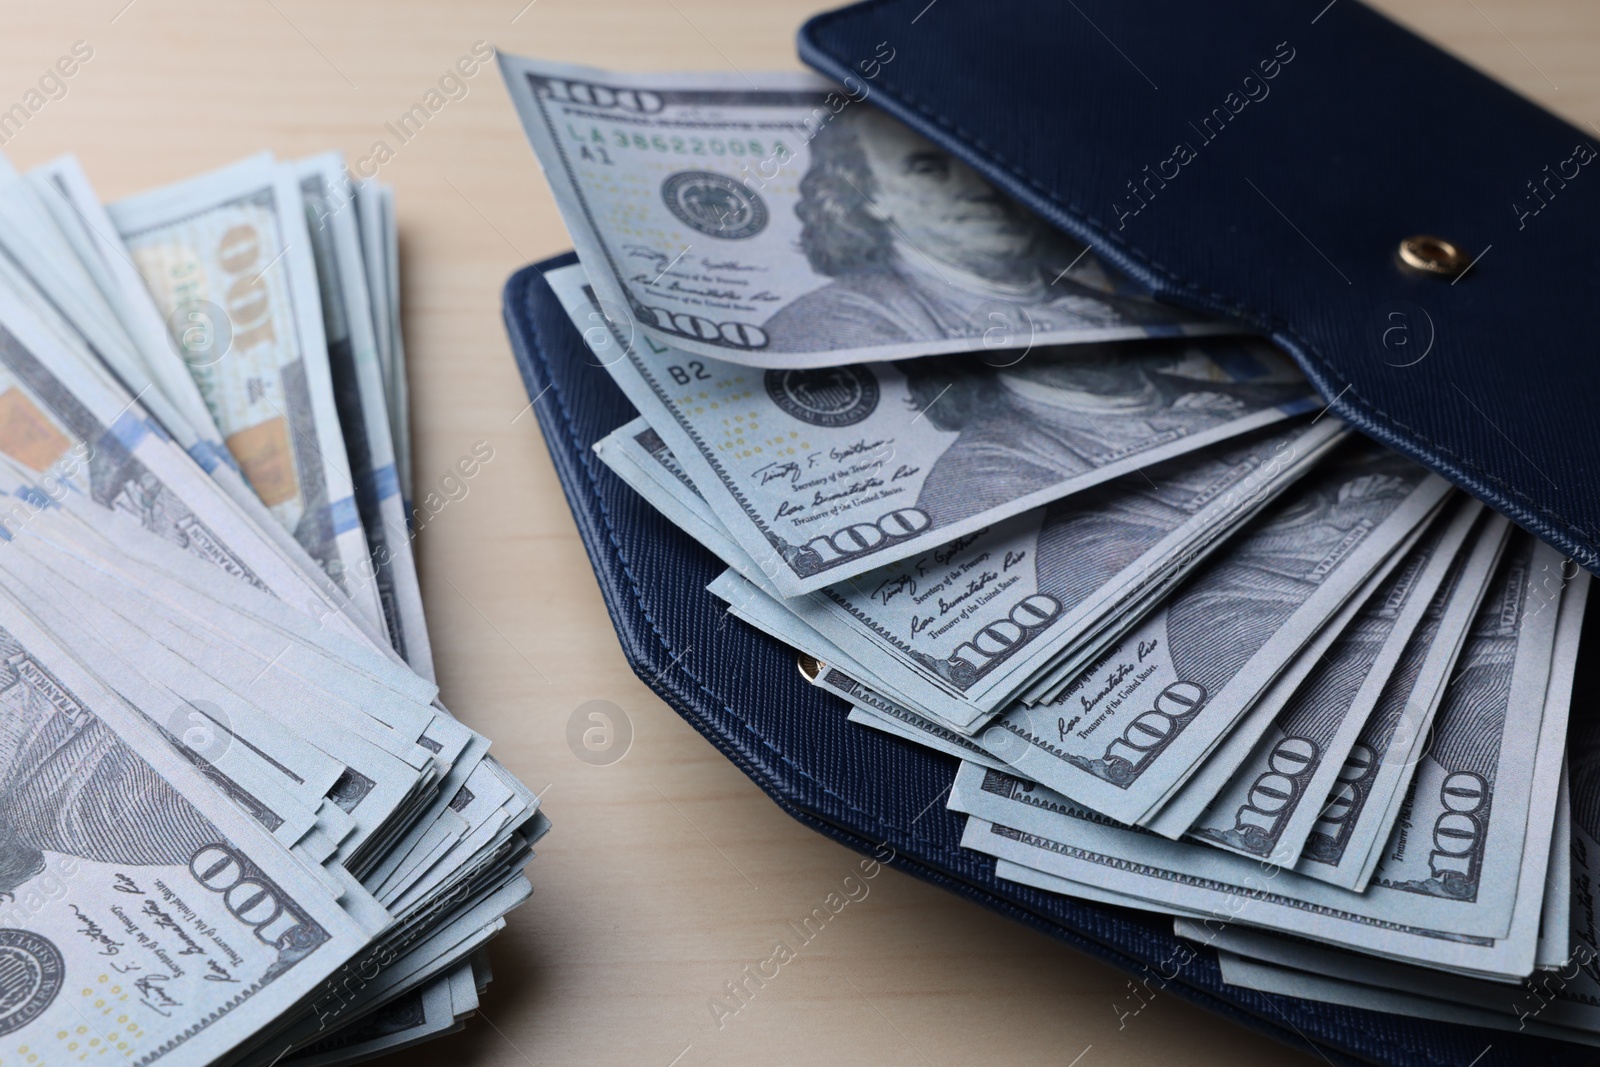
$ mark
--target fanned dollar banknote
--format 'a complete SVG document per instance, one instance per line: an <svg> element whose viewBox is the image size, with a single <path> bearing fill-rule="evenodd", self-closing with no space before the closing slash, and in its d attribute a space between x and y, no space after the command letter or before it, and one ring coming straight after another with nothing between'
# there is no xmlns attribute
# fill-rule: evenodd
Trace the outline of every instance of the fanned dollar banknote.
<svg viewBox="0 0 1600 1067"><path fill-rule="evenodd" d="M1187 833L1241 854L1269 859L1277 865L1292 865L1310 832L1321 822L1319 805L1326 801L1367 718L1435 590L1441 585L1480 517L1480 506L1463 501L1455 514L1442 518L1437 527L1367 599L1301 681L1244 762L1233 768L1223 785L1206 790L1213 795L1202 815L1188 824Z"/></svg>
<svg viewBox="0 0 1600 1067"><path fill-rule="evenodd" d="M230 452L261 501L351 599L370 627L383 625L376 589L358 579L368 555L333 391L317 271L299 187L293 169L263 157L109 206L110 214L157 302Z"/></svg>
<svg viewBox="0 0 1600 1067"><path fill-rule="evenodd" d="M1127 823L1151 816L1228 732L1292 658L1443 499L1448 487L1416 466L1374 445L1349 448L1275 501L1231 547L1172 594L1157 611L1069 681L1055 699L1006 711L979 737L984 747L1022 773Z"/></svg>
<svg viewBox="0 0 1600 1067"><path fill-rule="evenodd" d="M489 754L489 740L456 721L438 700L397 471L393 398L405 396L380 370L378 335L396 352L399 324L369 296L367 276L396 277L392 239L367 263L344 164L333 154L291 165L261 158L106 209L71 157L0 181L0 553L0 1033L40 1064L111 1055L137 1064L343 1064L460 1030L490 975L481 950L530 891L522 869L548 823L536 797Z"/></svg>
<svg viewBox="0 0 1600 1067"><path fill-rule="evenodd" d="M1233 331L1161 305L1101 267L1095 256L998 192L971 168L872 106L865 90L854 95L813 76L788 74L624 74L501 55L501 74L604 309L634 324L650 340L696 356L761 368L816 368L950 352L994 350L1005 364L1035 346Z"/></svg>
<svg viewBox="0 0 1600 1067"><path fill-rule="evenodd" d="M1133 470L1254 431L1316 408L1301 377L1281 356L1255 341L1143 342L1132 348L1050 348L1004 366L962 356L804 371L758 370L662 348L604 316L580 266L545 275L576 323L591 334L608 371L663 440L732 537L784 597L809 592L945 543L1036 506L1076 494Z"/></svg>

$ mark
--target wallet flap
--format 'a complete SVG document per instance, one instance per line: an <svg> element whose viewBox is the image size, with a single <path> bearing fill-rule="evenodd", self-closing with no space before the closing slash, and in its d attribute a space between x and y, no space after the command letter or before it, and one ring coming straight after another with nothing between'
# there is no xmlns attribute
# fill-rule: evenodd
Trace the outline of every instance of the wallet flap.
<svg viewBox="0 0 1600 1067"><path fill-rule="evenodd" d="M1200 5L1174 0L986 0L871 0L811 19L800 32L801 58L860 98L891 112L1169 302L1220 316L1266 333L1295 357L1335 412L1367 433L1418 460L1595 570L1600 542L1600 432L1591 410L1600 387L1591 308L1600 262L1600 173L1594 139L1354 0L1238 0ZM1401 264L1400 243L1415 236L1445 239L1456 250L1413 246L1412 255L1447 271L1432 275Z"/></svg>
<svg viewBox="0 0 1600 1067"><path fill-rule="evenodd" d="M1223 984L1214 954L1176 940L1170 917L1093 904L996 879L994 859L959 847L965 818L944 807L958 761L916 744L848 722L849 705L800 676L794 650L732 618L706 587L725 566L643 500L594 455L593 444L636 414L569 319L542 274L576 261L568 254L521 270L506 284L504 313L519 369L626 656L638 676L793 817L863 853L993 909L1128 972L1150 989L1174 993L1304 1050L1308 1044L1331 1062L1434 1067L1472 1062L1484 1067L1560 1064L1575 1047L1543 1038L1443 1024L1266 994Z"/></svg>

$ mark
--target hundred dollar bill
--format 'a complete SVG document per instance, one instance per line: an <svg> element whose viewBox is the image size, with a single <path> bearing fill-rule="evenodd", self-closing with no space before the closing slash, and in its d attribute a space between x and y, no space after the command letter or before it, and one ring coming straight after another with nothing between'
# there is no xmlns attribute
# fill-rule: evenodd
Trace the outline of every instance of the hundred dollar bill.
<svg viewBox="0 0 1600 1067"><path fill-rule="evenodd" d="M1553 916L1560 921L1562 936L1538 971L1519 987L1421 975L1412 969L1271 936L1244 928L1208 924L1204 934L1223 946L1253 957L1300 969L1314 968L1323 974L1392 991L1410 989L1496 1013L1520 1022L1539 1022L1600 1033L1600 941L1596 934L1596 900L1600 898L1600 716L1593 713L1598 675L1588 663L1578 663L1575 680L1571 672L1557 671L1551 682L1550 704L1571 701L1572 713L1567 752L1566 800L1554 828L1549 882L1564 906L1554 908L1547 890L1541 932L1544 941ZM1564 603L1558 637L1561 652L1575 653L1577 637ZM1556 878L1562 854L1567 877Z"/></svg>
<svg viewBox="0 0 1600 1067"><path fill-rule="evenodd" d="M77 558L20 540L16 545L27 564L7 563L7 572L34 592L51 593L53 602L35 610L42 622L63 633L58 617L92 632L113 649L103 660L121 659L128 670L114 678L100 657L94 661L104 680L162 727L174 722L174 708L207 708L241 744L217 744L226 756L258 754L289 780L284 787L301 794L313 811L324 797L344 800L343 788L352 780L366 783L344 810L355 818L345 850L354 850L403 805L430 761L426 751L408 744L398 756L359 735L360 712L336 693L306 687L284 670L262 674L248 658L185 629L185 612L82 564ZM172 696L152 702L129 688L130 671L144 677L142 692L168 692ZM284 747L286 738L307 740Z"/></svg>
<svg viewBox="0 0 1600 1067"><path fill-rule="evenodd" d="M99 680L146 717L178 754L196 766L217 792L263 827L285 847L297 850L316 826L321 794L335 780L336 768L306 753L278 732L253 730L248 722L226 733L230 741L237 736L242 744L221 743L218 722L201 709L216 709L210 690L185 686L175 691L147 678L134 663L149 664L151 647L121 642L122 632L109 632L99 605L73 603L72 591L40 575L11 543L0 555L0 571L5 574L7 595L91 667Z"/></svg>
<svg viewBox="0 0 1600 1067"><path fill-rule="evenodd" d="M438 714L422 704L399 731L384 727L393 703L356 671L357 656L331 660L338 668L313 679L303 656L282 644L282 632L274 632L248 650L235 642L249 642L264 627L253 617L237 613L211 627L198 623L204 606L192 591L120 553L143 540L186 563L186 559L139 529L122 529L98 551L82 536L59 528L69 516L52 510L30 520L8 545L7 556L48 562L41 552L47 545L63 549L43 590L49 606L34 609L58 632L73 623L115 647L93 658L101 678L184 743L184 753L240 783L227 792L266 824L276 807L251 777L228 769L242 760L262 771L278 791L301 796L301 803L327 816L327 803L337 804L343 831L333 835L327 854L351 855L380 834L386 822L412 803L416 792L437 777L429 752L448 762L461 747L431 727ZM335 636L272 598L257 600L276 616L306 623L319 649L344 652ZM405 670L367 649L368 657L395 671ZM228 582L224 591L254 592L241 584ZM210 578L209 572L190 564L194 577ZM118 660L127 664L120 674L107 673ZM152 686L171 695L151 700ZM424 732L440 738L421 746ZM13 570L26 582L38 579Z"/></svg>
<svg viewBox="0 0 1600 1067"><path fill-rule="evenodd" d="M867 103L812 75L621 74L501 55L501 71L569 231L602 301L636 323L653 341L699 356L764 368L811 368L952 352L1208 332L1225 329L1160 305L1109 274L1092 254L995 190L971 168Z"/></svg>
<svg viewBox="0 0 1600 1067"><path fill-rule="evenodd" d="M1305 473L1345 432L1336 422L1267 433L1159 464L1063 501L996 524L964 538L782 605L794 618L777 624L775 636L795 646L807 644L806 627L852 654L878 684L903 695L925 713L961 728L992 711L1070 643L1159 591L1221 543L1222 537ZM735 547L655 432L637 420L598 443L596 452L659 509L748 578L763 585L765 576Z"/></svg>
<svg viewBox="0 0 1600 1067"><path fill-rule="evenodd" d="M964 766L949 805L995 825L969 827L963 843L1066 878L1157 901L1381 955L1487 975L1523 975L1533 967L1575 657L1555 654L1575 647L1583 590L1571 597L1565 625L1557 631L1556 610L1527 612L1532 573L1556 554L1521 537L1503 560L1495 585L1519 595L1491 598L1513 631L1510 648L1501 632L1468 645L1463 661L1477 652L1484 671L1453 683L1435 730L1436 764L1449 772L1419 778L1410 804L1368 891L1359 896L1253 860L1120 827L1038 785Z"/></svg>
<svg viewBox="0 0 1600 1067"><path fill-rule="evenodd" d="M1300 688L1325 659L1343 631L1355 623L1365 603L1386 584L1421 539L1426 528L1419 528L1402 543L1343 605L1293 656L1247 711L1162 805L1160 811L1140 822L1142 827L1174 839L1181 837L1246 761Z"/></svg>
<svg viewBox="0 0 1600 1067"><path fill-rule="evenodd" d="M1555 819L1550 829L1550 855L1540 925L1540 969L1517 986L1442 975L1210 918L1197 922L1177 919L1177 935L1266 963L1366 987L1382 1011L1411 993L1495 1015L1476 1020L1487 1023L1544 1024L1600 1032L1600 948L1596 942L1593 909L1595 889L1593 863L1597 810L1575 811L1571 798L1581 791L1591 794L1599 777L1593 756L1600 733L1600 718L1591 713L1595 679L1582 665L1577 671L1588 675L1578 688L1569 740L1571 775L1563 774ZM1573 702L1572 674L1558 671L1551 683L1550 706ZM1557 641L1563 652L1574 651L1576 606L1572 618L1563 610ZM1318 994L1324 990L1310 992L1312 999L1343 1000Z"/></svg>
<svg viewBox="0 0 1600 1067"><path fill-rule="evenodd" d="M1227 443L1141 470L1067 499L1000 522L949 543L784 603L799 624L814 628L927 714L963 729L991 715L1069 647L1200 562L1234 529L1308 472L1345 431L1339 423L1326 422Z"/></svg>
<svg viewBox="0 0 1600 1067"><path fill-rule="evenodd" d="M1082 883L1075 882L1002 858L995 858L995 877L1061 895L1138 910L1168 915L1182 915L1181 910ZM1182 964L1183 960L1173 959L1173 964Z"/></svg>
<svg viewBox="0 0 1600 1067"><path fill-rule="evenodd" d="M0 726L0 956L5 959L7 1037L47 1063L71 1062L95 1041L130 1062L199 1065L220 1061L295 1009L369 940L328 891L280 846L221 800L196 770L160 742L151 728L7 600L0 596L0 656L5 710Z"/></svg>
<svg viewBox="0 0 1600 1067"><path fill-rule="evenodd" d="M169 434L205 469L216 465L223 452L214 431L203 437L194 419L157 386L144 356L107 301L95 273L82 259L82 225L76 217L62 219L52 208L69 215L72 211L47 189L38 188L31 179L0 184L0 277L38 316L106 369L129 394L140 396L142 404ZM79 223L69 231L64 224Z"/></svg>
<svg viewBox="0 0 1600 1067"><path fill-rule="evenodd" d="M355 579L368 555L333 394L314 258L300 193L292 169L263 156L109 206L109 212L176 337L208 407L238 465L272 515L347 594L368 626L382 633L383 620L375 588Z"/></svg>
<svg viewBox="0 0 1600 1067"><path fill-rule="evenodd" d="M1543 970L1561 967L1571 959L1577 942L1571 932L1573 869L1571 842L1573 833L1570 799L1570 775L1568 766L1562 766L1556 817L1551 827L1551 851L1545 882L1536 953L1536 967ZM1557 694L1546 698L1548 704L1562 698Z"/></svg>
<svg viewBox="0 0 1600 1067"><path fill-rule="evenodd" d="M452 998L460 987L459 974L467 974L467 988L471 990L471 965L463 965L445 977L435 979L379 1008L362 1020L334 1031L303 1050L285 1058L283 1062L298 1067L335 1067L394 1053L419 1043L464 1029L463 1016L476 1008L477 996L464 997L460 1009Z"/></svg>
<svg viewBox="0 0 1600 1067"><path fill-rule="evenodd" d="M1511 527L1503 516L1489 515L1470 552L1436 592L1356 740L1306 840L1296 871L1357 892L1365 889L1400 809L1406 785L1410 782L1459 653L1492 578Z"/></svg>
<svg viewBox="0 0 1600 1067"><path fill-rule="evenodd" d="M376 188L380 197L383 255L381 263L388 294L386 305L389 358L387 382L388 398L402 489L408 502L413 499L412 446L409 394L408 364L402 324L398 219L396 215L394 188L380 183Z"/></svg>
<svg viewBox="0 0 1600 1067"><path fill-rule="evenodd" d="M850 722L870 728L956 758L968 760L984 766L1003 770L1006 766L964 736L929 720L921 719L915 726L906 724L896 717L882 713L867 705L853 705L847 717ZM905 711L891 704L899 711Z"/></svg>
<svg viewBox="0 0 1600 1067"><path fill-rule="evenodd" d="M304 1016L297 1018L292 1026L274 1036L271 1046L259 1047L240 1062L251 1067L271 1067L276 1062L287 1062L284 1052L312 1044L326 1036L331 1027L346 1025L367 1017L388 1001L447 971L468 958L506 924L501 916L524 901L532 888L524 877L516 875L485 893L467 893L463 904L414 933L409 931L396 943L382 942L350 962L330 980Z"/></svg>
<svg viewBox="0 0 1600 1067"><path fill-rule="evenodd" d="M1536 717L1536 711L1565 686L1569 694L1576 657L1576 636L1568 638L1573 647L1563 648L1557 623L1565 612L1568 633L1575 631L1587 592L1587 575L1557 595L1556 604L1543 599L1540 579L1561 557L1520 530L1512 537L1445 689L1427 746L1412 775L1410 788L1372 879L1371 886L1462 900L1496 896L1516 876L1504 857L1523 834L1549 825L1549 812L1536 806L1530 812L1528 796L1548 787L1552 806L1559 759L1544 783L1533 778L1541 740L1554 730L1557 747L1564 743L1570 699Z"/></svg>
<svg viewBox="0 0 1600 1067"><path fill-rule="evenodd" d="M572 319L589 334L607 369L662 439L730 534L784 597L808 592L951 541L998 521L1147 466L1275 423L1314 406L1297 371L1280 355L1259 343L1215 340L1187 346L1152 341L1114 347L1039 350L1012 366L999 368L971 355L817 370L760 370L687 355L611 332L618 325L599 313L581 267L575 265L545 275Z"/></svg>
<svg viewBox="0 0 1600 1067"><path fill-rule="evenodd" d="M1422 969L1203 915L1175 918L1176 935L1273 970L1302 986L1299 995L1324 1002L1347 1003L1346 995L1360 991L1362 1006L1432 1018L1442 1004L1468 1012L1474 1024L1537 1032L1538 1027L1560 1028L1562 1038L1573 1041L1572 1033L1587 1033L1589 1041L1600 1041L1600 957L1592 928L1569 925L1572 909L1552 909L1552 896L1569 903L1593 890L1585 871L1576 884L1569 878L1556 879L1558 858L1573 852L1570 792L1563 781L1550 853L1550 877L1541 921L1541 942L1554 912L1562 923L1559 952L1520 982L1492 981ZM1587 729L1574 718L1574 742ZM1246 983L1254 987L1252 976L1246 975Z"/></svg>
<svg viewBox="0 0 1600 1067"><path fill-rule="evenodd" d="M805 676L817 685L837 691L855 703L852 720L872 719L872 724L906 736L915 731L917 740L947 753L953 744L964 759L993 760L970 740L882 695L893 691L853 658L815 630L796 625L785 604L758 584L765 578L730 539L659 437L642 419L634 419L595 444L596 454L616 473L678 527L731 566L706 588L728 604L728 613L779 640L788 642L812 656L818 670ZM870 679L880 692L861 684L857 679ZM902 703L909 698L893 694Z"/></svg>
<svg viewBox="0 0 1600 1067"><path fill-rule="evenodd" d="M1480 517L1482 506L1465 500L1406 556L1405 561L1366 602L1312 669L1247 758L1188 829L1189 837L1279 865L1292 865L1318 816L1317 802L1325 799L1415 627Z"/></svg>
<svg viewBox="0 0 1600 1067"><path fill-rule="evenodd" d="M1353 442L1271 504L1250 529L1230 541L1226 553L1210 562L1075 679L1056 703L1008 709L978 737L985 748L1027 776L1119 821L1132 824L1151 816L1200 764L1287 664L1448 494L1448 484L1395 454L1369 442Z"/></svg>
<svg viewBox="0 0 1600 1067"><path fill-rule="evenodd" d="M387 395L379 360L351 186L340 155L331 153L300 162L297 167L321 293L321 304L333 390L363 529L370 555L354 580L374 583L392 646L425 679L435 675L390 425Z"/></svg>
<svg viewBox="0 0 1600 1067"><path fill-rule="evenodd" d="M0 450L8 459L4 490L13 497L7 514L23 517L56 504L93 506L126 515L148 530L234 578L266 590L332 628L365 639L361 630L219 492L216 485L150 422L144 410L45 327L0 286Z"/></svg>
<svg viewBox="0 0 1600 1067"><path fill-rule="evenodd" d="M863 684L881 696L902 706L910 705L910 699L876 676L849 653L809 627L798 626L781 601L759 585L746 579L730 568L719 575L705 588L726 603L728 613L830 667L811 680L850 699L859 685ZM841 670L849 676L841 682L834 677Z"/></svg>
<svg viewBox="0 0 1600 1067"><path fill-rule="evenodd" d="M159 527L142 529L141 517L111 504L98 504L83 492L62 491L51 472L33 480L16 477L21 468L6 457L0 464L0 486L12 499L6 511L8 528L49 539L81 557L91 568L115 574L118 580L168 600L212 639L249 650L256 660L245 676L261 682L267 670L281 667L314 678L319 686L336 693L363 692L355 700L365 717L393 721L408 741L420 735L431 721L444 717L428 707L438 694L437 686L415 674L351 626L344 615L262 589L252 575L231 572ZM418 712L408 718L393 717L381 696L386 689ZM366 692L368 683L383 687L376 696Z"/></svg>
<svg viewBox="0 0 1600 1067"><path fill-rule="evenodd" d="M815 657L817 668L814 674L803 671L813 683L852 702L851 721L869 725L945 753L1000 770L1011 769L970 738L905 706L911 699L898 693L855 659L812 628L796 627L785 606L729 569L712 582L708 590L727 603L729 612L752 626ZM1318 659L1333 637L1319 634L1317 640L1303 649L1299 656ZM1349 605L1324 628L1337 631L1345 614L1353 615L1355 605ZM1229 753L1226 741L1210 758L1215 761ZM1177 838L1193 817L1167 834ZM1287 678L1281 678L1271 687L1275 692ZM1274 699L1271 690L1260 702L1266 703ZM1273 706L1282 707L1288 693ZM1167 813L1164 807L1158 819Z"/></svg>
<svg viewBox="0 0 1600 1067"><path fill-rule="evenodd" d="M342 607L348 599L286 529L280 526L240 472L213 421L185 361L179 356L176 339L170 334L138 269L74 156L66 156L29 172L28 179L92 281L81 284L78 289L98 288L116 320L137 352L137 359L114 359L111 352L84 336L81 341L114 370L123 388L145 407L263 535L331 600ZM36 313L46 309L33 302Z"/></svg>

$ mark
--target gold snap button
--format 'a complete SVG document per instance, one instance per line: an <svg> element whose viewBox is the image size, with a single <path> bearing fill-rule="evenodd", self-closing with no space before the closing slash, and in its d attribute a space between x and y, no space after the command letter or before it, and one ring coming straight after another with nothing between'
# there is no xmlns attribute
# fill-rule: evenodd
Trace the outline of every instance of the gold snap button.
<svg viewBox="0 0 1600 1067"><path fill-rule="evenodd" d="M815 683L825 668L825 664L811 656L800 652L797 656L797 665L799 672L808 682Z"/></svg>
<svg viewBox="0 0 1600 1067"><path fill-rule="evenodd" d="M1442 238L1425 235L1417 235L1401 240L1397 254L1404 265L1418 272L1440 277L1453 278L1461 274L1469 264L1469 258L1453 243Z"/></svg>

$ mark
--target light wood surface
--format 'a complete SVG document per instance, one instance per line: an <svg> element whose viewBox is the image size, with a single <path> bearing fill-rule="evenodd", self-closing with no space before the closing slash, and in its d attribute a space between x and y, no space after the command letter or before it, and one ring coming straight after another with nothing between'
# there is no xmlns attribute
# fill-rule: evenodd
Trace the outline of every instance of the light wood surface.
<svg viewBox="0 0 1600 1067"><path fill-rule="evenodd" d="M457 715L494 738L496 755L542 794L555 826L530 869L536 893L492 947L496 979L468 1031L396 1062L518 1065L887 1064L1129 1064L1243 1065L1324 1062L1306 1046L1280 1046L1163 994L1120 1024L1114 1005L1130 1001L1122 974L898 872L885 872L737 1014L717 1027L709 1004L855 870L859 857L792 822L631 674L624 661L511 358L499 315L500 286L515 268L570 246L495 70L481 72L407 144L386 129L481 39L510 51L624 69L794 69L794 33L814 0L458 0L442 3L329 0L6 0L0 44L0 112L19 100L75 41L87 41L94 55L3 147L19 167L76 151L103 197L116 198L269 149L289 157L337 147L354 163L382 139L395 151L379 175L397 187L419 496L482 440L495 457L418 536L425 596L445 699ZM1600 120L1600 6L1589 0L1384 0L1382 8L1585 128ZM610 700L626 711L636 736L625 759L604 768L579 762L564 740L569 714L589 699Z"/></svg>

